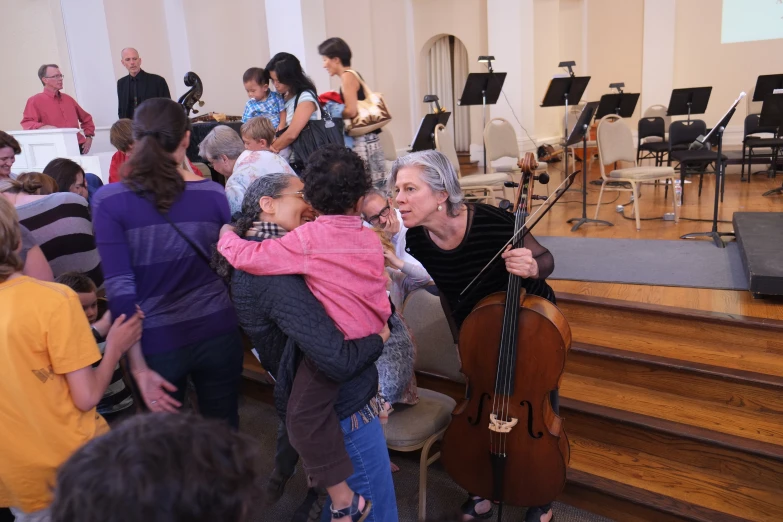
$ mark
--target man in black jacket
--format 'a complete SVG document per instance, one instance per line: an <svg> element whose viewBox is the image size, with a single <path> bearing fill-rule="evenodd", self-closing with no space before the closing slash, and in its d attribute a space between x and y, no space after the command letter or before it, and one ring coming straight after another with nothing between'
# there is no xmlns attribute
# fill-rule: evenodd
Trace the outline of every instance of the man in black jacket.
<svg viewBox="0 0 783 522"><path fill-rule="evenodd" d="M124 48L121 53L121 62L130 74L117 81L118 107L118 115L120 119L125 118L132 119L136 107L146 100L152 98L171 98L168 86L164 78L158 75L145 72L141 68L142 61L136 49L132 48Z"/></svg>

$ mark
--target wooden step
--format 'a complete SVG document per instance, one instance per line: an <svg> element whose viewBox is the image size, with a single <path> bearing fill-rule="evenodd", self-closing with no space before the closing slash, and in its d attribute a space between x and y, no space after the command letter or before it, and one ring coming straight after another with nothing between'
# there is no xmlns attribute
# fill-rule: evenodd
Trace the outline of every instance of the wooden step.
<svg viewBox="0 0 783 522"><path fill-rule="evenodd" d="M780 377L783 377L783 321L766 320L618 300L558 293L558 306L564 313L570 325L574 342L628 351L672 359L676 359L718 367Z"/></svg>
<svg viewBox="0 0 783 522"><path fill-rule="evenodd" d="M478 161L471 161L471 156L470 152L457 152L458 159L460 166L474 166L478 165Z"/></svg>
<svg viewBox="0 0 783 522"><path fill-rule="evenodd" d="M623 497L654 509L691 520L783 520L783 461L747 453L743 450L701 439L700 434L684 426L669 425L666 431L659 430L656 419L639 416L627 417L622 411L603 408L592 408L585 403L563 399L561 413L565 416L572 452L569 479L576 482L589 477L615 483L601 492L612 495L617 483L634 489L624 491Z"/></svg>
<svg viewBox="0 0 783 522"><path fill-rule="evenodd" d="M637 387L659 392L675 394L688 401L694 398L721 406L736 408L748 413L761 413L779 416L783 422L783 378L672 359L590 345L577 344L572 347L567 360L566 373L573 375L579 375Z"/></svg>

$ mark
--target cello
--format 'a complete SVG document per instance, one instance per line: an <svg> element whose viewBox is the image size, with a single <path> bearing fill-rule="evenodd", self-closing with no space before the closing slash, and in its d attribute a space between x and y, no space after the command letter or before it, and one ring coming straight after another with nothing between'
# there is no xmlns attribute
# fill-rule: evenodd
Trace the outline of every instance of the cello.
<svg viewBox="0 0 783 522"><path fill-rule="evenodd" d="M190 116L191 110L194 114L198 114L198 110L194 109L194 105L198 103L199 107L203 107L205 102L201 100L203 93L203 84L199 76L194 71L189 71L184 78L184 82L187 87L192 87L178 99L178 103L182 105L187 116Z"/></svg>
<svg viewBox="0 0 783 522"><path fill-rule="evenodd" d="M474 494L496 502L519 506L542 506L554 501L564 488L570 453L562 418L555 413L550 402L550 390L558 389L571 341L570 328L561 311L546 299L525 293L521 286L521 277L509 273L507 290L489 295L477 303L464 322L460 331L458 347L466 384L466 395L452 413L452 420L443 437L441 460L445 469L457 484ZM532 154L528 153L519 163L522 175L514 211L515 222L511 248L522 247L530 208L536 163ZM558 199L565 190L560 190L552 198Z"/></svg>

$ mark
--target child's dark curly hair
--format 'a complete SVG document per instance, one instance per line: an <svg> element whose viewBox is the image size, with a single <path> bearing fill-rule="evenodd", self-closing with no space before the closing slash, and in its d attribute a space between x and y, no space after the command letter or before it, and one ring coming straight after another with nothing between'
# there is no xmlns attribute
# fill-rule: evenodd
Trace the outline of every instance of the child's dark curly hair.
<svg viewBox="0 0 783 522"><path fill-rule="evenodd" d="M330 144L312 153L308 159L306 167L301 177L304 184L304 195L309 204L318 212L325 215L342 215L354 208L359 200L372 188L371 178L365 167L363 160L353 151L343 146Z"/></svg>

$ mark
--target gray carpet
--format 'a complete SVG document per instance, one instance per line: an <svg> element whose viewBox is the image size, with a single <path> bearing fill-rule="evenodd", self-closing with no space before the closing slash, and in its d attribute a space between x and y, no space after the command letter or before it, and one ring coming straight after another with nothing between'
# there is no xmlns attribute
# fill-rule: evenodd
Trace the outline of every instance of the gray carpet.
<svg viewBox="0 0 783 522"><path fill-rule="evenodd" d="M550 279L637 284L735 290L747 290L748 286L738 246L735 242L729 242L724 249L717 248L710 240L648 240L568 237L564 236L545 236L536 239L553 253L555 260L555 269Z"/></svg>
<svg viewBox="0 0 783 522"><path fill-rule="evenodd" d="M273 470L275 442L277 425L277 416L272 406L243 395L240 407L241 431L257 439L264 449L264 472L269 473ZM399 520L403 522L413 522L417 521L418 497L418 453L404 454L393 453L392 459L400 467L400 471L394 474L395 491L398 500ZM466 497L465 492L451 480L436 462L430 469L428 480L428 519L435 520L453 514ZM285 495L273 508L265 508L260 503L251 522L287 522L298 505L305 497L307 489L301 467L288 483ZM554 503L554 513L556 522L612 522L607 519L562 503ZM506 508L503 519L508 522L521 522L524 511L517 508Z"/></svg>

